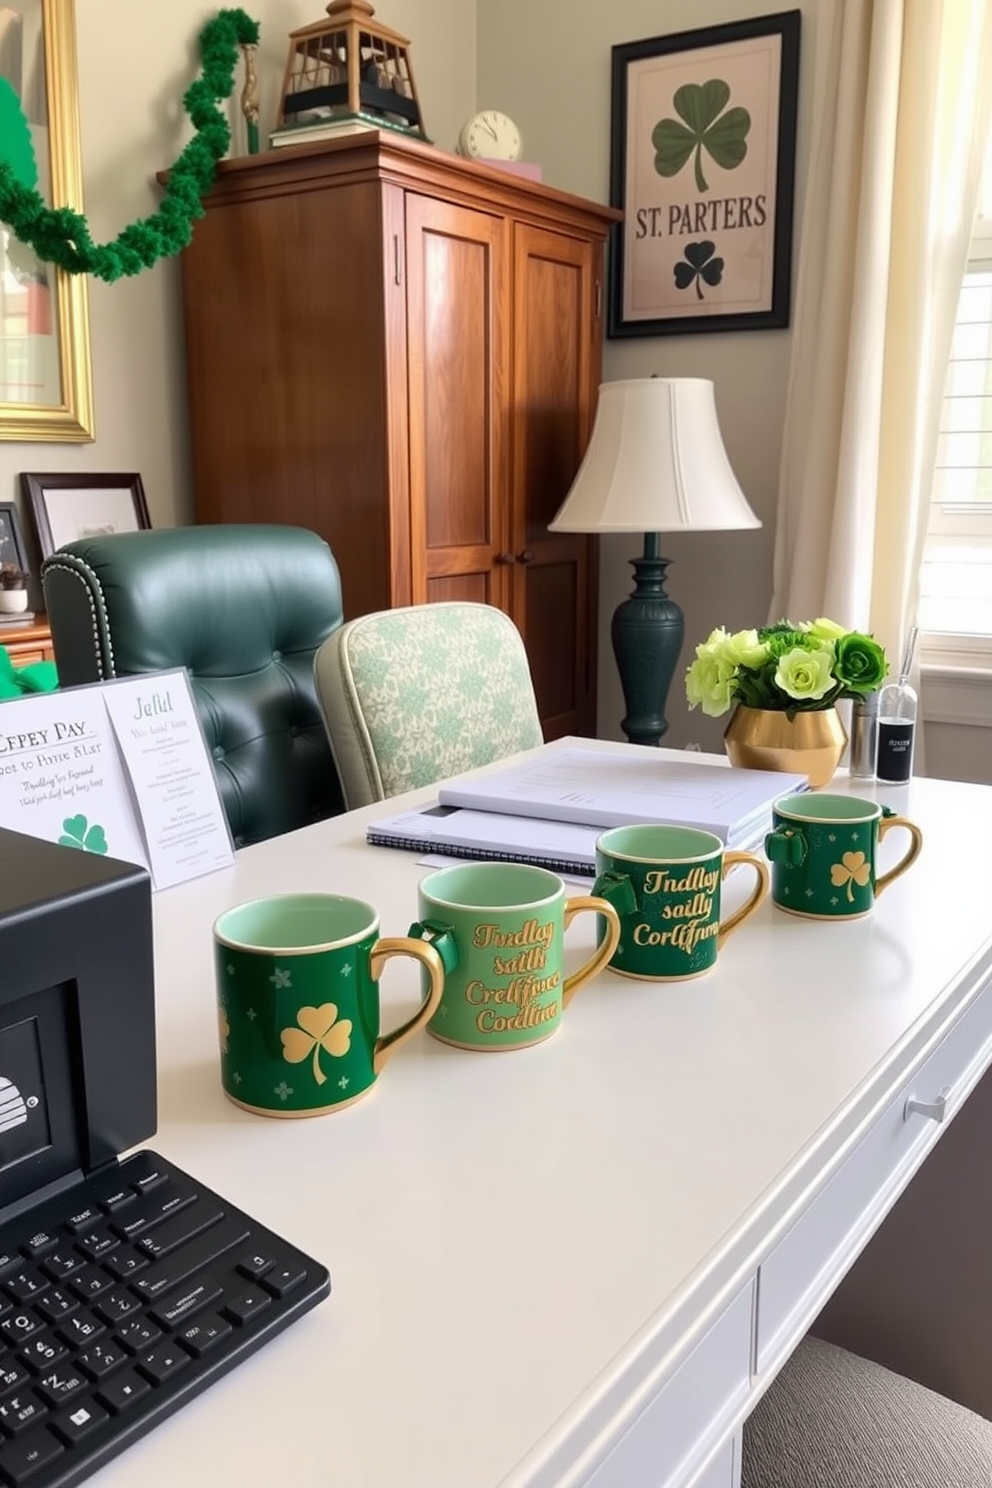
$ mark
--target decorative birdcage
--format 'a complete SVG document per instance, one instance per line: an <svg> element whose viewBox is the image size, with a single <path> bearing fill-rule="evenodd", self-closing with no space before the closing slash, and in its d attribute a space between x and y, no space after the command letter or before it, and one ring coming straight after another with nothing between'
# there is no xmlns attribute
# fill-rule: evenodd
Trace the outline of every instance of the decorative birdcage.
<svg viewBox="0 0 992 1488"><path fill-rule="evenodd" d="M375 8L366 0L332 0L326 7L328 20L317 22L292 32L282 95L280 126L287 128L333 122L391 128L426 140L410 62L408 39L372 20Z"/></svg>

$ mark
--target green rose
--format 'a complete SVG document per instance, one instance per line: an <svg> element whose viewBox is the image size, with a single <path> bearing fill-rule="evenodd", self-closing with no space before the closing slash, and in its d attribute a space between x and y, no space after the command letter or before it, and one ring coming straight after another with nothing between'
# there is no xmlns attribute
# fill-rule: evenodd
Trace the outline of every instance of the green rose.
<svg viewBox="0 0 992 1488"><path fill-rule="evenodd" d="M731 703L731 688L735 672L734 667L708 651L705 645L697 648L696 660L689 667L686 676L686 695L691 709L699 705L707 716L716 717L727 711Z"/></svg>
<svg viewBox="0 0 992 1488"><path fill-rule="evenodd" d="M835 642L847 634L845 628L828 618L820 617L807 627L808 633L817 640Z"/></svg>
<svg viewBox="0 0 992 1488"><path fill-rule="evenodd" d="M807 648L817 644L804 632L792 627L785 622L777 626L764 628L758 632L759 639L766 648L766 655L771 658L779 658L798 648Z"/></svg>
<svg viewBox="0 0 992 1488"><path fill-rule="evenodd" d="M888 672L888 662L883 648L870 636L854 632L841 637L836 643L835 673L845 690L860 694L876 691Z"/></svg>
<svg viewBox="0 0 992 1488"><path fill-rule="evenodd" d="M768 658L769 653L766 645L760 641L756 628L737 632L727 637L723 649L724 658L735 665L741 665L753 669L759 668Z"/></svg>
<svg viewBox="0 0 992 1488"><path fill-rule="evenodd" d="M829 649L810 650L797 648L779 657L774 680L776 685L789 697L798 701L818 701L836 684L831 671L833 652Z"/></svg>

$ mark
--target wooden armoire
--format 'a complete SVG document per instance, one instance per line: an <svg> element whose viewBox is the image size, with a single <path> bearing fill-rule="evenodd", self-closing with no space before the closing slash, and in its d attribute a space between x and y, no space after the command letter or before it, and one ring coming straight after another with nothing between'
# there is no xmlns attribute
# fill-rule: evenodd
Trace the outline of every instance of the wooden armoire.
<svg viewBox="0 0 992 1488"><path fill-rule="evenodd" d="M525 639L546 737L594 733L597 620L597 541L585 535L551 535L546 527L566 494L590 435L601 368L604 243L615 211L492 167L476 164L389 131L367 131L223 162L182 263L195 505L200 522L276 521L311 527L328 541L340 567L346 617L411 603L464 598L492 603L513 617Z"/></svg>

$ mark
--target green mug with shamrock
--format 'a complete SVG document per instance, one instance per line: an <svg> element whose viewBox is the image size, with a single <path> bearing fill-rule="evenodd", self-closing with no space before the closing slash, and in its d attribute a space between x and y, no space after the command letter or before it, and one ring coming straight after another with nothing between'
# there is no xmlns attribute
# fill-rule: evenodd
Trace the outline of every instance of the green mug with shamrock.
<svg viewBox="0 0 992 1488"><path fill-rule="evenodd" d="M411 937L380 938L377 912L365 901L328 893L295 893L252 901L227 910L214 922L213 935L223 1090L234 1103L261 1115L299 1118L341 1109L369 1092L390 1055L428 1020L440 1002L444 983L443 949ZM411 956L424 967L422 1004L411 1018L383 1036L380 1032L379 977L393 956Z"/></svg>
<svg viewBox="0 0 992 1488"><path fill-rule="evenodd" d="M773 807L773 829L765 838L765 852L771 864L772 900L777 907L792 914L819 919L847 920L869 915L882 892L907 871L922 850L923 836L917 824L870 800L815 791L780 798ZM909 833L910 842L902 857L882 874L876 873L879 845L889 832L899 827Z"/></svg>

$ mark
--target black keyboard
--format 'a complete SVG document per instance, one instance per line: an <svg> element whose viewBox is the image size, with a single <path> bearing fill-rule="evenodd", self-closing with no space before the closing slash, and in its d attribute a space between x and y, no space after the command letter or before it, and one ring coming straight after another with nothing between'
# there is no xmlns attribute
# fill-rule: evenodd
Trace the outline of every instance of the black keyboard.
<svg viewBox="0 0 992 1488"><path fill-rule="evenodd" d="M83 1480L328 1295L331 1283L325 1268L153 1152L141 1151L0 1228L0 1481L11 1488L64 1488Z"/></svg>

